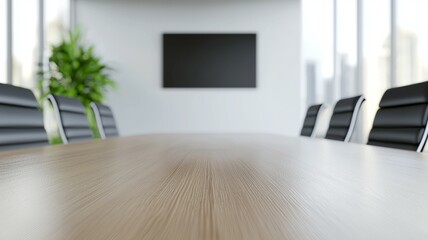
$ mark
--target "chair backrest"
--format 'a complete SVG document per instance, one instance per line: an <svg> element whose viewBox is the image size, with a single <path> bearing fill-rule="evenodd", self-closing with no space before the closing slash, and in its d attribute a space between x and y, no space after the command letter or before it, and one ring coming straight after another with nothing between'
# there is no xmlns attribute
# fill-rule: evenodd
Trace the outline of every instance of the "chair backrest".
<svg viewBox="0 0 428 240"><path fill-rule="evenodd" d="M332 116L330 121L328 130L325 138L328 139L349 142L354 131L357 120L358 114L365 99L362 95L350 98L342 99L337 102L334 108Z"/></svg>
<svg viewBox="0 0 428 240"><path fill-rule="evenodd" d="M86 115L86 110L84 106L78 99L61 96L53 95L49 95L48 99L51 103L56 117L61 137L63 143L75 142L89 140L93 139L93 134L91 129L89 123L88 119Z"/></svg>
<svg viewBox="0 0 428 240"><path fill-rule="evenodd" d="M44 126L43 118L42 114L39 110L37 101L31 90L10 85L4 84L0 84L0 149L5 150L31 147L48 145L49 143L47 135Z"/></svg>
<svg viewBox="0 0 428 240"><path fill-rule="evenodd" d="M301 136L305 136L309 137L313 136L315 127L319 116L323 106L322 104L318 105L313 105L308 108L305 118L303 126L301 130Z"/></svg>
<svg viewBox="0 0 428 240"><path fill-rule="evenodd" d="M106 139L106 138L110 137L119 136L118 132L113 114L111 110L108 106L101 104L97 104L93 102L90 105L96 119L97 125L98 128L102 139Z"/></svg>
<svg viewBox="0 0 428 240"><path fill-rule="evenodd" d="M378 110L374 120L373 127L369 135L368 145L372 145L381 146L422 152L427 139L428 101L428 82L416 84L390 89L386 91L381 100L379 105L380 109Z"/></svg>

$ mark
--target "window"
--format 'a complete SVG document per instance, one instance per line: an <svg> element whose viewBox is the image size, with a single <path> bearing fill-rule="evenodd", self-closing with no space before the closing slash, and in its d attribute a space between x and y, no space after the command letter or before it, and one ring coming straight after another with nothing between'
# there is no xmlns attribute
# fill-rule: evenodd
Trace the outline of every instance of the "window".
<svg viewBox="0 0 428 240"><path fill-rule="evenodd" d="M363 5L363 65L363 79L364 77L363 85L364 95L370 102L370 104L365 104L364 119L363 123L365 135L367 135L371 128L375 114L378 109L378 104L387 88L391 87L391 16L391 0L377 0L377 2L366 0Z"/></svg>
<svg viewBox="0 0 428 240"><path fill-rule="evenodd" d="M357 74L357 4L357 0L337 0L337 17L336 21L337 33L336 75L336 82L338 86L340 94L340 98L352 97L358 94L361 94L362 90L358 83Z"/></svg>
<svg viewBox="0 0 428 240"><path fill-rule="evenodd" d="M39 9L39 1L31 0L12 0L12 42L13 40L12 49L12 64L13 68L12 77L12 84L29 88L34 88L36 84L37 73L40 53L40 48Z"/></svg>
<svg viewBox="0 0 428 240"><path fill-rule="evenodd" d="M7 83L7 0L0 0L0 83Z"/></svg>
<svg viewBox="0 0 428 240"><path fill-rule="evenodd" d="M334 69L333 32L334 21L333 14L333 0L307 0L302 2L303 8L303 28L304 54L306 73L306 101L307 105L324 102L331 103L334 101L334 84L333 73Z"/></svg>
<svg viewBox="0 0 428 240"><path fill-rule="evenodd" d="M27 88L34 89L37 84L37 73L40 67L44 63L49 54L49 45L58 43L69 28L71 10L71 0L0 0L0 83L6 83L10 82L14 85L22 86Z"/></svg>
<svg viewBox="0 0 428 240"><path fill-rule="evenodd" d="M426 11L428 7L428 0L397 0L397 19L396 42L396 54L397 70L396 72L397 86L400 86L428 80L428 33L426 25L428 18Z"/></svg>
<svg viewBox="0 0 428 240"><path fill-rule="evenodd" d="M392 87L405 85L428 80L428 32L425 27L428 17L423 11L428 8L428 0L324 0L320 1L312 0L302 0L303 20L304 54L306 62L306 86L302 86L306 91L307 106L316 102L325 103L333 107L336 101L342 98L363 94L370 101L365 104L361 115L363 119L361 129L363 134L359 141L364 142L372 126L374 117L378 108L378 103L386 90ZM331 64L332 60L329 56L335 56L335 70L333 76ZM392 69L392 64L396 62L396 67Z"/></svg>
<svg viewBox="0 0 428 240"><path fill-rule="evenodd" d="M56 44L60 42L63 36L69 28L70 12L70 0L44 0L44 4L45 8L44 11L45 17L44 15L45 24L44 22L45 28L45 41L44 46L49 52L51 44Z"/></svg>

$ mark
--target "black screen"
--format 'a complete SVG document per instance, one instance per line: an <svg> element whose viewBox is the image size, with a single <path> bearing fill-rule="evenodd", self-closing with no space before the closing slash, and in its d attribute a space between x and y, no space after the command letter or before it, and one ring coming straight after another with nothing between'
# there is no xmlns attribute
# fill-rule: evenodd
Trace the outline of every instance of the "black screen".
<svg viewBox="0 0 428 240"><path fill-rule="evenodd" d="M163 86L166 88L256 88L256 34L164 34L163 39Z"/></svg>

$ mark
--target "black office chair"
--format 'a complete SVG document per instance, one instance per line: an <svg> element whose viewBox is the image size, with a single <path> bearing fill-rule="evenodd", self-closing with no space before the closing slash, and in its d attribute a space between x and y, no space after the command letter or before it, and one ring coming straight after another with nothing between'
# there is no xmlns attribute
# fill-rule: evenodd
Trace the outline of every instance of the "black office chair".
<svg viewBox="0 0 428 240"><path fill-rule="evenodd" d="M93 134L88 121L86 114L86 110L84 106L78 99L61 96L53 95L49 95L48 99L52 105L59 126L59 130L62 141L66 144L72 142L77 142L82 141L89 140L93 139Z"/></svg>
<svg viewBox="0 0 428 240"><path fill-rule="evenodd" d="M328 130L325 139L344 141L345 142L349 142L353 133L357 120L358 114L365 99L362 95L350 98L342 99L337 102L334 108L332 117L331 118Z"/></svg>
<svg viewBox="0 0 428 240"><path fill-rule="evenodd" d="M368 144L372 145L423 152L424 147L427 139L428 101L428 81L422 83L395 88L390 89L386 91L381 100L379 106L380 108L377 113L369 137Z"/></svg>
<svg viewBox="0 0 428 240"><path fill-rule="evenodd" d="M104 139L110 137L119 136L118 132L113 114L111 110L108 106L101 104L97 104L93 102L90 105L95 117L100 134L101 138Z"/></svg>
<svg viewBox="0 0 428 240"><path fill-rule="evenodd" d="M308 108L304 122L303 126L301 130L301 134L299 135L304 136L311 137L314 135L315 131L314 131L319 115L323 108L323 105L321 104L319 105L313 105Z"/></svg>
<svg viewBox="0 0 428 240"><path fill-rule="evenodd" d="M4 84L0 84L0 150L6 150L24 148L48 145L49 143L47 135L44 126L43 118L42 114L39 110L37 101L31 90L10 85Z"/></svg>

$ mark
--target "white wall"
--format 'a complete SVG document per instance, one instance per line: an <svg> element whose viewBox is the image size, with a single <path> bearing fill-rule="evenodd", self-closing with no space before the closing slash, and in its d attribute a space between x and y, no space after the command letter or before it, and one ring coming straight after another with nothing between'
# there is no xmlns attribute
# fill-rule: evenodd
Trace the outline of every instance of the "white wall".
<svg viewBox="0 0 428 240"><path fill-rule="evenodd" d="M110 93L107 103L111 105L116 116L120 131L122 135L177 132L189 133L212 132L259 132L285 134L298 134L301 126L301 117L302 113L300 97L301 62L301 35L300 2L292 0L286 1L238 1L230 2L214 1L210 2L174 1L92 1L78 0L76 4L76 22L84 29L88 41L96 46L97 53L106 59L116 70L112 77L118 82L119 90ZM254 32L258 34L257 65L257 89L162 89L162 48L161 41L163 32L218 32L225 33Z"/></svg>

